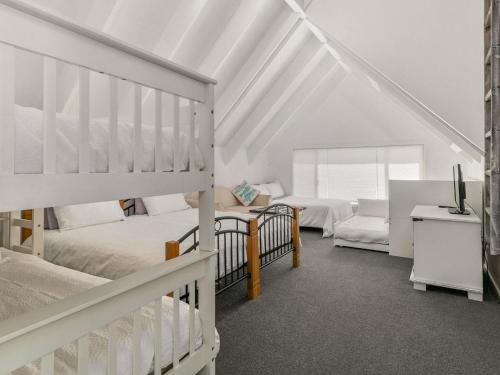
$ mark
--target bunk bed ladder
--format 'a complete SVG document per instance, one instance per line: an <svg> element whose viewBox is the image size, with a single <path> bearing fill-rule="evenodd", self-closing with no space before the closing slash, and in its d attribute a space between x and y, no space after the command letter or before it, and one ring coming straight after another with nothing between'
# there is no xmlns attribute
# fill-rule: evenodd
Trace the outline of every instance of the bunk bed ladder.
<svg viewBox="0 0 500 375"><path fill-rule="evenodd" d="M500 249L500 98L499 94L500 84L500 0L485 0L484 44L485 48L485 68L484 72L485 80L485 152L484 217L484 244L485 258L488 259L489 255L500 255Z"/></svg>

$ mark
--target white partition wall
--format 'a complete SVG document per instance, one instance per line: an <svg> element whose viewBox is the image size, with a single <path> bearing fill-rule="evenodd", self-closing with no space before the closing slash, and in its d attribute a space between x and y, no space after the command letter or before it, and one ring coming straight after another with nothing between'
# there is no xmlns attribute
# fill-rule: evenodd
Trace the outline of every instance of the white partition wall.
<svg viewBox="0 0 500 375"><path fill-rule="evenodd" d="M453 181L435 181L423 180L415 181L389 180L389 214L390 218L389 241L389 254L395 256L413 258L412 237L412 222L409 216L415 205L446 205L451 206L455 205L454 200ZM466 203L476 212L479 217L482 217L482 193L483 183L480 181L468 181L466 184L466 190L467 194Z"/></svg>

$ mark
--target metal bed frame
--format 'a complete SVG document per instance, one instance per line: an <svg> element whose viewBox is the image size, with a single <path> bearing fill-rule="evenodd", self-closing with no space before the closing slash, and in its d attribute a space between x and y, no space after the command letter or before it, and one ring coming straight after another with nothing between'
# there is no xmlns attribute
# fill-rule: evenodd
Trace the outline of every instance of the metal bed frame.
<svg viewBox="0 0 500 375"><path fill-rule="evenodd" d="M215 277L215 288L217 295L242 281L247 279L247 294L249 299L257 298L260 293L260 270L288 254L293 252L293 268L299 267L300 261L299 216L299 209L283 204L275 204L267 207L255 217L247 220L236 216L221 216L215 218L215 245L219 252ZM165 256L167 260L178 257L180 253L181 244L185 246L182 255L187 254L199 248L199 228L197 225L179 239L167 242ZM189 294L187 290L181 298L189 301Z"/></svg>

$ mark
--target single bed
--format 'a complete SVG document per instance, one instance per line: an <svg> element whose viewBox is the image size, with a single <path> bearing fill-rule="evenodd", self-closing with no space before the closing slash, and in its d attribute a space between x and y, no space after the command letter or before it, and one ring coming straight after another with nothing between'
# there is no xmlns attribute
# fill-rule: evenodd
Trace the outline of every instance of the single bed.
<svg viewBox="0 0 500 375"><path fill-rule="evenodd" d="M36 310L82 292L109 282L109 280L54 265L37 257L0 248L0 301L0 321ZM120 374L133 374L132 353L133 319L132 314L117 321L115 325L117 336L116 371ZM154 336L153 327L154 305L141 308L140 340L142 354L138 374L149 374L152 370L154 351ZM92 332L89 338L89 373L94 375L107 374L107 354L109 331L104 328ZM162 297L162 338L161 368L167 368L172 363L173 299L168 297ZM55 374L77 374L77 345L71 344L59 349L55 352ZM181 357L188 353L190 346L189 319L189 305L180 301L179 314L179 347ZM202 342L201 322L198 311L195 311L194 338L195 349L199 348ZM12 372L16 375L40 373L40 361L36 362Z"/></svg>
<svg viewBox="0 0 500 375"><path fill-rule="evenodd" d="M124 216L120 219L108 218L109 222L63 230L55 229L44 231L43 258L52 263L93 275L115 280L145 268L164 262L168 253L165 244L177 243L179 255L196 250L199 245L198 208L184 208L176 211L150 215L146 214ZM215 212L216 219L215 244L218 251L216 270L216 293L220 292L250 276L248 265L249 251L256 252L256 260L262 267L294 250L298 241L293 242L293 237L299 234L292 234L293 208L280 205L281 213L268 216L265 212L256 219L252 214ZM98 213L108 209L112 201L93 205L92 220L97 220ZM72 222L82 222L80 216L85 216L79 206L73 206L71 216ZM249 249L250 238L257 237L257 246ZM256 222L257 230L255 234L250 229L252 219ZM57 221L55 214L47 214L48 222ZM32 236L23 243L25 249L31 246ZM127 203L127 211L135 211L134 207ZM250 277L258 279L257 270ZM173 209L171 201L168 209ZM174 199L184 199L178 196ZM119 202L113 202L118 207Z"/></svg>
<svg viewBox="0 0 500 375"><path fill-rule="evenodd" d="M273 198L272 202L286 204L291 206L305 208L301 211L300 224L301 227L309 227L323 229L323 237L330 237L334 235L336 226L340 223L353 216L353 210L350 202L342 199L320 199L291 196L286 196L279 182L256 185L253 186L263 194L270 194Z"/></svg>
<svg viewBox="0 0 500 375"><path fill-rule="evenodd" d="M388 210L388 200L382 200L358 199L358 210L357 214L337 226L334 238L334 246L339 246L389 252L389 233Z"/></svg>

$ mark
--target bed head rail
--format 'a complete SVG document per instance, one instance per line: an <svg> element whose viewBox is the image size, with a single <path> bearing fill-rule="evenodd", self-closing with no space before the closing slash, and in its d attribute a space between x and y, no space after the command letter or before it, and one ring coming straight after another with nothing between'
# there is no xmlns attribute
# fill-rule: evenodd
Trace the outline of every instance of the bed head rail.
<svg viewBox="0 0 500 375"><path fill-rule="evenodd" d="M214 80L122 42L102 33L47 13L17 0L0 0L0 197L0 212L119 199L128 196L140 197L182 192L203 191L213 188L213 92ZM16 174L16 103L15 99L16 51L25 51L39 55L43 63L43 120L42 131L43 165L41 173L27 174ZM77 173L57 173L57 131L56 118L57 64L67 64L77 69L78 116ZM109 124L108 169L107 173L91 173L90 112L91 74L102 75L108 80L109 104L107 120ZM126 173L119 170L118 127L119 99L118 84L120 80L128 81L132 87L133 137L133 171ZM143 153L142 107L144 92L152 95L154 106L154 171L142 171ZM165 101L172 97L172 129L174 144L172 170L163 168L161 154L164 147L162 137L165 119ZM190 117L187 126L189 161L188 169L182 171L179 128L180 99L189 101L186 110ZM200 172L194 164L195 143L200 146L205 166Z"/></svg>

